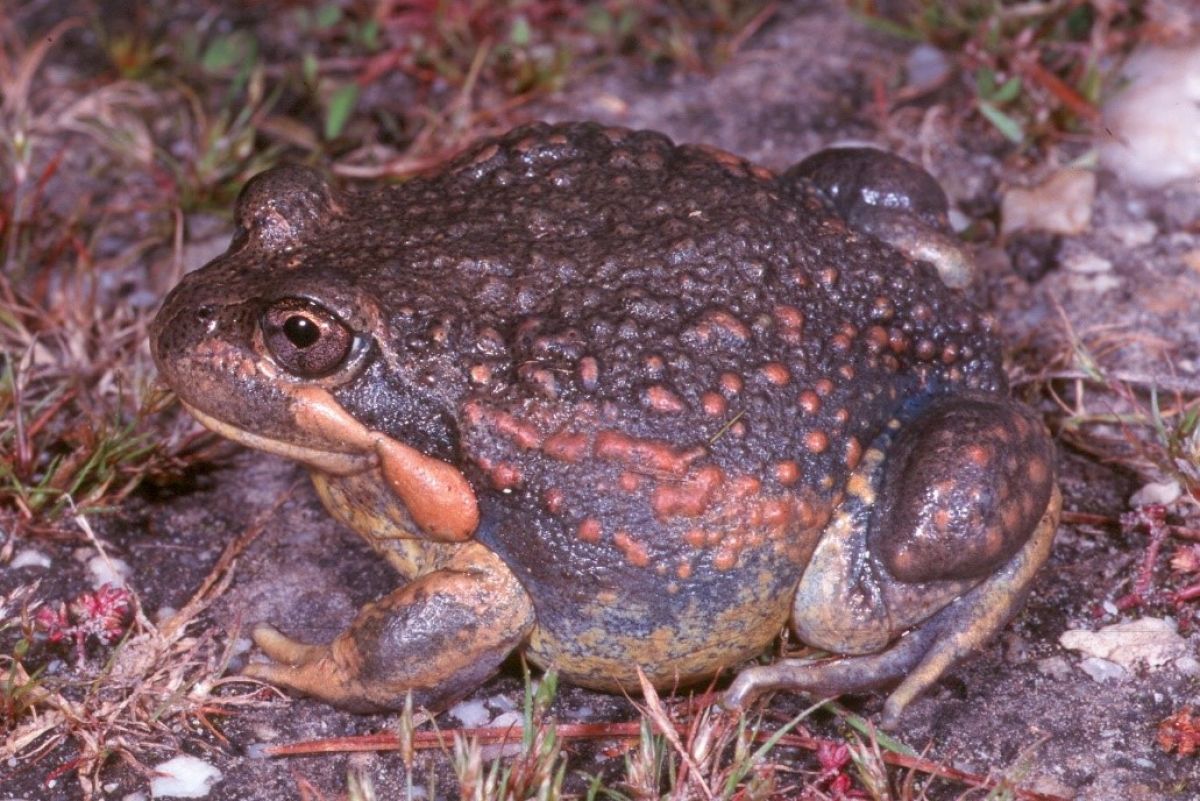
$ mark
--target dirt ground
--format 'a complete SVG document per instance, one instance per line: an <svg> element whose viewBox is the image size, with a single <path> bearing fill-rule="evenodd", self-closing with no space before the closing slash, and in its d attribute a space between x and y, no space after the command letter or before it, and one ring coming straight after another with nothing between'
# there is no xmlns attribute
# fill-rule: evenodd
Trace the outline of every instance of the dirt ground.
<svg viewBox="0 0 1200 801"><path fill-rule="evenodd" d="M1110 524L1067 521L1023 614L977 657L957 667L905 713L897 737L932 758L975 773L1010 770L1024 788L1080 800L1200 798L1200 760L1166 753L1155 743L1158 722L1187 705L1200 706L1200 681L1168 666L1098 683L1080 668L1080 656L1058 645L1066 629L1090 629L1158 610L1117 613L1111 601L1128 592L1146 543ZM615 65L527 108L528 117L589 118L626 126L659 129L678 141L710 143L779 170L825 144L855 139L887 147L924 164L971 217L995 219L998 199L1008 186L1030 184L1084 152L1087 143L1066 143L1044 164L1003 161L1000 139L962 135L961 120L934 101L882 112L875 101L874 87L900 68L910 46L869 31L831 2L791 4L748 41L730 62L710 76ZM346 624L360 604L390 588L395 578L353 536L330 521L298 468L273 457L243 452L173 493L137 494L117 515L96 520L99 534L132 569L132 581L147 612L184 603L215 562L223 546L282 501L238 563L232 584L203 618L226 631L265 619L314 642L330 638ZM986 282L979 299L995 311L1013 355L1019 393L1027 387L1020 379L1062 363L1070 342L1064 320L1084 344L1117 331L1130 334L1103 352L1105 369L1125 375L1166 376L1194 390L1200 382L1200 275L1193 255L1200 246L1200 189L1136 190L1101 171L1090 228L1052 244L1029 242L1039 267L1014 266L1014 248L980 247ZM256 757L251 746L390 729L393 717L348 715L307 699L293 699L242 713L221 725L230 742L203 754L225 774L207 797L213 800L298 798L304 781L331 799L344 792L351 769L370 777L380 798L404 798L404 766L396 753L272 759ZM1066 510L1114 520L1129 509L1129 498L1147 479L1062 439L1059 462ZM47 786L44 778L71 756L64 751L34 765L0 767L0 799L76 799L81 791L68 773ZM626 700L564 687L554 709L560 722L632 721L637 715ZM71 550L38 544L52 559L52 569L0 567L2 589L40 577L46 596L82 583L82 566ZM475 693L493 715L520 706L523 686L512 668ZM120 763L105 772L104 797L131 800L148 791L146 778ZM427 752L416 759L417 784L436 776L439 795L455 793L445 756ZM601 749L574 746L573 770L610 773L620 766ZM869 694L844 701L863 716L877 716L883 698ZM227 240L228 228L199 236L190 246L207 253ZM810 725L818 735L836 734L836 720L820 715ZM956 797L963 786L943 783L929 797ZM800 707L796 698L774 701L781 714ZM1197 654L1200 634L1184 629L1190 651ZM1071 382L1059 381L1056 387L1073 401ZM1118 403L1093 394L1090 403Z"/></svg>

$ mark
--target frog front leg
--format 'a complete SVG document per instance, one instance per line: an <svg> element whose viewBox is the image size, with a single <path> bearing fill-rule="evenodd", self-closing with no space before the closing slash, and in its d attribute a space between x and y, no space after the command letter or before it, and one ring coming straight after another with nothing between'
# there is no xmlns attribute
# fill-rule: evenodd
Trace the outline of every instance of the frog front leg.
<svg viewBox="0 0 1200 801"><path fill-rule="evenodd" d="M425 574L362 609L348 629L328 645L306 645L290 639L268 625L259 625L252 634L256 643L275 664L254 663L246 667L245 675L290 688L352 711L366 712L401 709L410 690L415 706L433 710L442 709L486 680L512 651L523 643L533 627L534 611L529 597L505 564L482 544L466 543L443 567Z"/></svg>
<svg viewBox="0 0 1200 801"><path fill-rule="evenodd" d="M892 153L868 147L834 147L817 152L789 169L776 180L784 189L803 196L807 186L815 186L851 228L886 242L915 261L926 261L933 265L946 286L964 288L977 281L978 270L969 251L954 233L949 223L949 205L945 192L934 178L922 168Z"/></svg>
<svg viewBox="0 0 1200 801"><path fill-rule="evenodd" d="M1039 567L1048 558L1062 501L1055 482L1052 445L1042 423L1020 405L1003 399L962 397L939 400L906 424L895 419L870 448L847 485L847 496L826 529L795 594L792 625L803 642L846 657L818 663L791 660L743 671L730 686L725 703L738 708L768 689L791 689L830 694L860 691L901 681L885 703L882 725L893 726L906 705L945 671L996 633L1019 608Z"/></svg>

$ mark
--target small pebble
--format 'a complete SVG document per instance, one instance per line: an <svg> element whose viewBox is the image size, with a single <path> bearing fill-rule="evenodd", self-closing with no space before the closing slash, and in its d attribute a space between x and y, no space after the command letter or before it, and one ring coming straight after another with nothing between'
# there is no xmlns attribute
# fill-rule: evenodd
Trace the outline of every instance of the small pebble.
<svg viewBox="0 0 1200 801"><path fill-rule="evenodd" d="M448 713L457 719L462 726L469 728L483 727L491 720L491 714L483 701L463 701L449 709Z"/></svg>
<svg viewBox="0 0 1200 801"><path fill-rule="evenodd" d="M97 589L107 584L119 587L125 587L128 577L132 574L132 570L126 562L118 558L111 557L107 558L97 555L88 560L86 564L87 569L90 574L90 582L93 588Z"/></svg>
<svg viewBox="0 0 1200 801"><path fill-rule="evenodd" d="M1097 683L1104 683L1120 681L1129 676L1128 671L1119 664L1097 657L1088 657L1081 661L1078 667Z"/></svg>
<svg viewBox="0 0 1200 801"><path fill-rule="evenodd" d="M1064 648L1079 651L1089 656L1103 659L1131 669L1143 664L1152 669L1159 668L1188 654L1188 644L1178 633L1174 622L1166 619L1147 617L1106 626L1096 631L1080 629L1065 631L1058 640Z"/></svg>
<svg viewBox="0 0 1200 801"><path fill-rule="evenodd" d="M1192 677L1200 676L1200 660L1190 655L1185 655L1175 660L1174 666L1181 675Z"/></svg>
<svg viewBox="0 0 1200 801"><path fill-rule="evenodd" d="M249 759L264 759L269 758L267 751L268 745L264 743L259 743L251 743L245 747L244 754Z"/></svg>
<svg viewBox="0 0 1200 801"><path fill-rule="evenodd" d="M500 694L492 697L487 701L490 707L503 711L509 711L517 709L516 703L507 695Z"/></svg>
<svg viewBox="0 0 1200 801"><path fill-rule="evenodd" d="M1094 293L1102 293L1121 286L1121 279L1114 273L1112 262L1088 249L1077 247L1064 248L1066 252L1061 260L1063 267L1069 276L1070 285L1075 291Z"/></svg>
<svg viewBox="0 0 1200 801"><path fill-rule="evenodd" d="M1030 188L1012 187L1004 195L1001 205L1001 232L1006 235L1017 230L1034 229L1069 235L1078 234L1087 229L1090 223L1096 188L1096 177L1093 171L1074 168L1058 170L1042 183Z"/></svg>
<svg viewBox="0 0 1200 801"><path fill-rule="evenodd" d="M945 54L939 49L931 45L923 43L914 47L908 54L905 64L905 68L908 85L914 89L923 92L937 87L946 79L950 71L950 64Z"/></svg>
<svg viewBox="0 0 1200 801"><path fill-rule="evenodd" d="M253 730L255 737L262 741L273 741L277 740L282 736L280 731L271 725L263 724L258 724Z"/></svg>
<svg viewBox="0 0 1200 801"><path fill-rule="evenodd" d="M1069 272L1088 275L1111 272L1113 267L1112 262L1091 251L1084 250L1074 252L1064 260L1064 265Z"/></svg>
<svg viewBox="0 0 1200 801"><path fill-rule="evenodd" d="M1151 220L1144 220L1113 225L1108 229L1124 247L1133 248L1148 244L1154 240L1158 233L1157 225Z"/></svg>
<svg viewBox="0 0 1200 801"><path fill-rule="evenodd" d="M31 548L27 548L20 551L15 555L10 563L10 568L15 569L26 567L32 567L45 569L50 567L52 563L50 557L38 550Z"/></svg>
<svg viewBox="0 0 1200 801"><path fill-rule="evenodd" d="M1175 502L1180 496L1182 492L1180 484L1174 480L1163 482L1149 482L1136 491L1129 499L1129 504L1134 507L1152 504L1168 505Z"/></svg>
<svg viewBox="0 0 1200 801"><path fill-rule="evenodd" d="M1070 678L1072 672L1070 663L1065 657L1059 656L1052 656L1038 660L1036 664L1038 671L1044 675L1057 681L1064 681Z"/></svg>
<svg viewBox="0 0 1200 801"><path fill-rule="evenodd" d="M153 767L154 771L160 775L151 779L150 788L152 797L201 798L207 796L213 785L223 777L221 771L206 761L187 755L181 755Z"/></svg>
<svg viewBox="0 0 1200 801"><path fill-rule="evenodd" d="M1185 48L1145 47L1128 59L1122 69L1123 87L1102 108L1103 124L1096 127L1102 163L1127 182L1146 187L1159 187L1178 180L1194 180L1200 176L1200 70L1200 45Z"/></svg>

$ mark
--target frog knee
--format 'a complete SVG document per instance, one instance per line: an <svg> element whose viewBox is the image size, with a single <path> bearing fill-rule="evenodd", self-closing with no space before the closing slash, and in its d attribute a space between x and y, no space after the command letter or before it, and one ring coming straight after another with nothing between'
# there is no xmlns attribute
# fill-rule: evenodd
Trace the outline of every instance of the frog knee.
<svg viewBox="0 0 1200 801"><path fill-rule="evenodd" d="M1054 482L1053 447L1041 422L1025 409L1006 401L961 399L943 402L915 421L901 436L884 480L882 502L875 513L884 516L873 529L872 548L891 575L904 582L978 578L989 574L1012 557L1032 533L1046 509Z"/></svg>

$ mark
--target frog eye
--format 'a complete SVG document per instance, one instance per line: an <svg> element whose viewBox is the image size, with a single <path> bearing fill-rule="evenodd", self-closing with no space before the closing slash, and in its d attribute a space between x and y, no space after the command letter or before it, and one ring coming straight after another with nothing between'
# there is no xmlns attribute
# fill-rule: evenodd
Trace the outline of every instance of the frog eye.
<svg viewBox="0 0 1200 801"><path fill-rule="evenodd" d="M354 333L332 312L308 300L296 298L288 298L276 302L265 310L260 321L264 342L279 365L296 376L309 379L327 376L342 366L350 352L354 339Z"/></svg>

